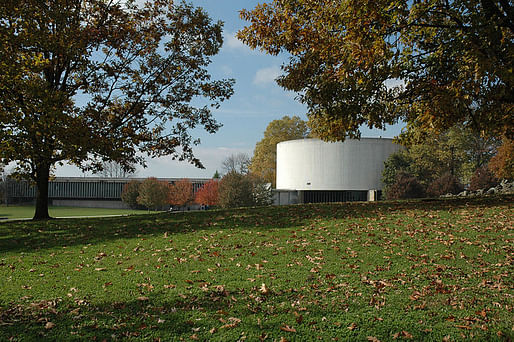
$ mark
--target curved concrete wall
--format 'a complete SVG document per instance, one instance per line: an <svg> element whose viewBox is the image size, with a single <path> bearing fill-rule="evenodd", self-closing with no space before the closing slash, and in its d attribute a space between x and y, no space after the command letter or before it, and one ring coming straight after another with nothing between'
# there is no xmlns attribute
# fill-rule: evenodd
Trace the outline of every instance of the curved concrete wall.
<svg viewBox="0 0 514 342"><path fill-rule="evenodd" d="M326 142L316 139L304 139L287 141L277 144L277 189L298 190L359 190L382 189L381 175L384 167L384 162L389 155L399 150L401 146L393 143L392 139L386 138L362 138L358 140L347 140L343 142Z"/></svg>

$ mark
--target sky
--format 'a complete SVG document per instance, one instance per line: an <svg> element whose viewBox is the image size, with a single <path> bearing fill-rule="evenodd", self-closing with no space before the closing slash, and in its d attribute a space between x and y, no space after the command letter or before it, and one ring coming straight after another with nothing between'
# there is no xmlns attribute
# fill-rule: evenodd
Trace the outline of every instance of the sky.
<svg viewBox="0 0 514 342"><path fill-rule="evenodd" d="M281 66L287 59L288 55L270 56L257 50L251 50L235 37L236 32L245 26L246 22L239 18L239 11L243 9L251 9L263 1L251 0L188 0L192 3L205 9L213 20L220 20L224 22L224 44L219 54L214 57L209 69L214 79L235 78L234 95L217 110L213 110L213 115L223 126L213 135L200 130L193 131L193 137L199 137L202 143L194 148L195 156L201 160L206 169L199 169L185 162L174 161L167 157L147 160L147 168L138 167L135 177L190 178L211 178L217 170L222 171L221 162L231 154L246 153L251 157L256 143L262 139L264 131L269 123L284 116L298 116L306 121L307 108L295 99L296 94L285 90L277 85L275 80L281 73ZM393 137L401 131L401 125L390 126L386 131L361 128L362 136L372 136ZM76 167L65 165L56 169L56 176L91 176L91 174L84 174Z"/></svg>

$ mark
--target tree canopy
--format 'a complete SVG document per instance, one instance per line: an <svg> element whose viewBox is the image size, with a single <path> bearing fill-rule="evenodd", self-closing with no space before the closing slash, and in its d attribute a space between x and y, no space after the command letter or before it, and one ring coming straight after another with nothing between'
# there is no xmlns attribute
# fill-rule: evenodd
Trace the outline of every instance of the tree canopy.
<svg viewBox="0 0 514 342"><path fill-rule="evenodd" d="M137 203L147 208L156 210L161 209L169 202L169 197L170 193L169 188L169 184L165 181L160 181L153 177L149 177L139 184L138 190Z"/></svg>
<svg viewBox="0 0 514 342"><path fill-rule="evenodd" d="M196 203L211 206L215 206L218 202L218 193L219 179L212 179L207 182L199 189L197 191L195 195L195 199Z"/></svg>
<svg viewBox="0 0 514 342"><path fill-rule="evenodd" d="M135 164L144 164L145 155L152 157L165 156L188 161L201 168L201 162L194 156L192 147L199 142L191 136L191 130L199 126L213 134L220 126L211 115L211 107L217 107L233 93L233 80L212 80L207 68L213 55L217 54L222 44L222 23L212 21L204 11L182 2L178 3L167 0L148 1L142 6L135 1L71 0L42 1L36 0L5 0L0 8L0 156L5 163L13 161L18 163L19 171L29 175L38 187L35 218L48 219L48 180L52 166L67 161L91 172L100 169L103 161L111 160L130 170Z"/></svg>
<svg viewBox="0 0 514 342"><path fill-rule="evenodd" d="M268 125L264 133L264 137L256 144L253 156L249 168L250 172L258 176L266 182L271 183L274 187L276 183L276 145L281 142L289 140L304 138L308 136L309 132L306 122L296 116L291 117L285 116L281 119L272 121Z"/></svg>
<svg viewBox="0 0 514 342"><path fill-rule="evenodd" d="M249 171L249 167L251 160L249 156L245 153L241 152L236 154L232 154L224 159L222 162L222 169L225 175L234 172L241 174L247 174Z"/></svg>
<svg viewBox="0 0 514 342"><path fill-rule="evenodd" d="M429 187L432 182L448 174L454 177L463 184L468 184L476 169L487 166L492 157L496 154L501 141L494 138L484 138L465 127L457 125L441 133L428 134L420 129L412 129L406 133L400 135L400 140L407 148L394 153L385 161L382 180L386 188L396 181L396 177L399 172L405 172L417 178L422 185Z"/></svg>
<svg viewBox="0 0 514 342"><path fill-rule="evenodd" d="M189 179L182 179L170 185L169 186L169 203L175 206L181 207L185 206L189 204L194 201L193 189L193 185Z"/></svg>
<svg viewBox="0 0 514 342"><path fill-rule="evenodd" d="M238 33L238 38L252 48L258 48L273 55L285 52L290 54L289 63L283 65L284 74L277 80L280 86L298 93L300 100L308 106L309 124L313 133L323 139L336 140L359 136L359 127L364 124L377 128L402 120L422 127L426 130L443 131L459 123L490 135L505 134L511 138L514 134L514 7L510 1L496 0L425 0L409 1L387 0L368 1L296 0L275 0L241 12L241 17L250 23Z"/></svg>

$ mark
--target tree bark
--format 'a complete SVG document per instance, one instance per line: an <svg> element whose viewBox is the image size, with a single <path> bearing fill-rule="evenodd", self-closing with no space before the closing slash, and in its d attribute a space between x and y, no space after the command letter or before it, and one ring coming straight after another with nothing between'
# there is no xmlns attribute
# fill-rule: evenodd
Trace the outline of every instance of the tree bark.
<svg viewBox="0 0 514 342"><path fill-rule="evenodd" d="M36 198L36 208L33 220L47 220L51 218L48 212L48 190L49 182L50 166L45 164L46 165L38 165L36 168L36 176L35 174L37 191Z"/></svg>

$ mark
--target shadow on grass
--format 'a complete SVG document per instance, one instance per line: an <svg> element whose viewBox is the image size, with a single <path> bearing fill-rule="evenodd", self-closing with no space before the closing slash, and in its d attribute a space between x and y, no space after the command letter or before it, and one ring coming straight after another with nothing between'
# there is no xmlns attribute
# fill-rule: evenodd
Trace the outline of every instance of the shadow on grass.
<svg viewBox="0 0 514 342"><path fill-rule="evenodd" d="M336 337L346 340L367 340L367 336L373 335L386 340L392 340L393 334L405 331L411 332L413 340L441 341L448 335L453 340L462 339L462 331L456 328L444 312L435 312L431 315L419 310L406 311L402 305L393 305L381 312L365 301L358 303L349 300L338 306L325 302L321 307L314 298L303 308L280 304L307 301L308 293L285 291L264 296L254 289L238 289L231 292L212 290L187 296L158 292L126 302L110 302L94 305L82 299L69 299L28 303L9 307L4 310L0 307L0 340L29 341L41 340L56 341L144 340L148 341L193 340L237 341L245 333L251 342L265 335L272 341L288 335L293 339L300 337L305 340L317 340L321 334L325 340ZM478 340L503 340L496 336L496 330L481 329L474 327L473 332ZM508 333L509 325L503 324L499 328ZM419 329L435 325L438 329ZM422 317L426 321L422 326L419 322ZM294 331L283 329L290 326L294 327ZM355 322L358 329L350 328Z"/></svg>
<svg viewBox="0 0 514 342"><path fill-rule="evenodd" d="M57 341L80 340L89 341L98 340L137 339L154 340L160 338L167 340L178 335L194 334L192 329L201 329L206 323L191 319L191 311L202 311L212 316L221 311L227 309L227 301L221 300L215 302L206 297L202 302L195 297L186 301L180 298L171 298L160 293L126 302L112 302L93 305L85 300L65 300L43 301L21 305L11 306L2 312L0 307L0 340L30 341L39 340Z"/></svg>
<svg viewBox="0 0 514 342"><path fill-rule="evenodd" d="M71 219L61 219L42 222L8 222L0 223L0 252L24 252L57 247L100 243L106 241L127 238L134 238L151 234L176 233L203 230L242 229L262 230L300 227L314 223L318 220L347 219L367 219L393 212L408 210L452 210L462 208L484 208L513 203L514 196L510 196L462 199L428 200L385 202L355 202L246 208L237 209L155 214L105 218Z"/></svg>

